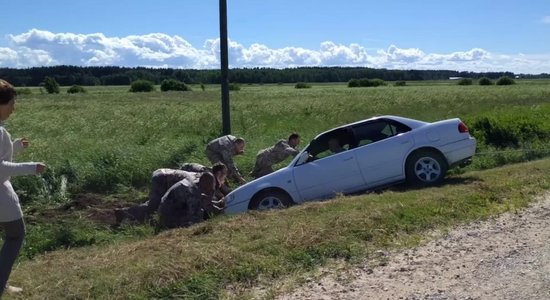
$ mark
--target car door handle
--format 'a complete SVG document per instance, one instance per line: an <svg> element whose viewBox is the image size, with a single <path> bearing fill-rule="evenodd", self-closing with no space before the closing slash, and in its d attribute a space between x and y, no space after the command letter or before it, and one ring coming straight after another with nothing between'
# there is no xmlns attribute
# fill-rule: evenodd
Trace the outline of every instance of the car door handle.
<svg viewBox="0 0 550 300"><path fill-rule="evenodd" d="M353 159L353 157L351 157L343 159L343 161L348 161Z"/></svg>

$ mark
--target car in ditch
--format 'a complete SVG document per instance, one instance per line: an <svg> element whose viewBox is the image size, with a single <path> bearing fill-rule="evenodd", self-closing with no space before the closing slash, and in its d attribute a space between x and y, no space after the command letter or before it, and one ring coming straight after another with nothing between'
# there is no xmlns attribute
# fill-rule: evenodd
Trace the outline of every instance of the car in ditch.
<svg viewBox="0 0 550 300"><path fill-rule="evenodd" d="M286 207L308 201L326 199L339 194L348 194L375 189L406 181L415 184L427 186L441 183L450 168L469 164L476 150L476 141L469 133L468 127L458 118L443 120L435 122L426 122L403 117L387 115L374 117L338 127L319 134L292 160L288 166L236 188L226 196L226 213L239 213L252 209L260 210Z"/></svg>

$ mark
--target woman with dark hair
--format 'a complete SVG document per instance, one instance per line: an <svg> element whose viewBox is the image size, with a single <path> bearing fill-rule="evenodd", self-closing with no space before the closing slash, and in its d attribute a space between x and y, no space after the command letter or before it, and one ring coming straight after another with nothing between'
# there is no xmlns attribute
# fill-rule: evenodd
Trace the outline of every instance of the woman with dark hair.
<svg viewBox="0 0 550 300"><path fill-rule="evenodd" d="M20 175L37 174L44 171L45 165L41 163L28 162L26 163L15 163L11 162L13 154L27 147L29 143L25 138L12 141L9 133L4 127L4 122L8 119L15 109L16 92L13 86L0 78L0 227L4 233L4 243L0 251L0 298L5 290L9 292L19 292L23 289L7 285L7 281L11 272L13 264L18 256L25 234L25 226L19 200L10 182L10 177Z"/></svg>

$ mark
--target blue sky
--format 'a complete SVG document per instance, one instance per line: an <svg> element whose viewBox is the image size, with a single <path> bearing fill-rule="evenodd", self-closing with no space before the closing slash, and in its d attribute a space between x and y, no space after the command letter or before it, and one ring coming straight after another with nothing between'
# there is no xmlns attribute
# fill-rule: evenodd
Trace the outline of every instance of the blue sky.
<svg viewBox="0 0 550 300"><path fill-rule="evenodd" d="M273 67L278 68L304 66L360 66L395 69L443 69L477 71L510 71L518 73L550 73L550 0L532 0L525 3L508 0L465 0L461 1L407 0L379 1L359 0L319 1L307 0L227 0L231 67ZM82 65L107 65L194 68L219 68L219 0L160 0L154 1L130 0L55 0L49 1L19 0L15 1L3 1L0 13L0 67L24 67L61 64Z"/></svg>

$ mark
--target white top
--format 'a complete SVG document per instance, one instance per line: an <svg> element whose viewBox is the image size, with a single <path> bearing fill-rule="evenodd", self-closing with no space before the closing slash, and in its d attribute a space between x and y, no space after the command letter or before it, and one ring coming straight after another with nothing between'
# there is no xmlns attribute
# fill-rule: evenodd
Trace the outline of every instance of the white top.
<svg viewBox="0 0 550 300"><path fill-rule="evenodd" d="M8 222L17 220L23 217L18 197L13 188L10 182L10 177L21 175L36 174L37 163L12 163L12 154L16 153L24 148L21 140L19 139L12 142L11 137L0 121L0 222Z"/></svg>

